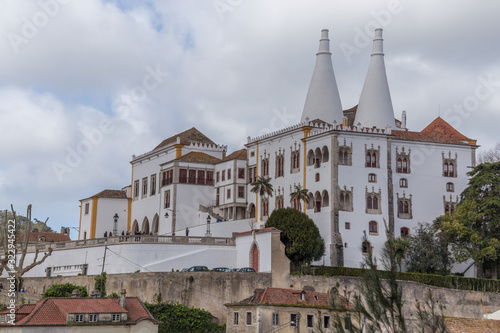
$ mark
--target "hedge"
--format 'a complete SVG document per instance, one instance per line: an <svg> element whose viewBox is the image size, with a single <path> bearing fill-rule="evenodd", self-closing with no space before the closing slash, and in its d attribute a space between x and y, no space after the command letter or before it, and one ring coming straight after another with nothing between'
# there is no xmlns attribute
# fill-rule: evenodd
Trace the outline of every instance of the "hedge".
<svg viewBox="0 0 500 333"><path fill-rule="evenodd" d="M397 280L411 281L428 285L452 289L476 291L499 293L500 289L500 281L498 280L474 278L468 278L459 276L441 275L418 273L413 273L397 272ZM302 274L307 275L340 276L347 276L362 277L366 269L345 267L323 266L304 266L302 269ZM388 271L378 271L382 278L387 278L389 273Z"/></svg>

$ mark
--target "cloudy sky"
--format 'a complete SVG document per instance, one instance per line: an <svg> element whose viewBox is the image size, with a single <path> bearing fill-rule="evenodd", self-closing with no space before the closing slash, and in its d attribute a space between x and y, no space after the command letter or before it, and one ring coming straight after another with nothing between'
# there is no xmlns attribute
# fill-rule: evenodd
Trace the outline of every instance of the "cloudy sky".
<svg viewBox="0 0 500 333"><path fill-rule="evenodd" d="M500 121L500 30L498 18L500 2L493 0L474 1L456 0L381 1L323 0L308 1L286 0L182 0L135 1L73 0L0 0L0 197L2 209L13 206L22 213L29 203L33 204L33 216L42 219L49 217L49 225L57 231L62 226L79 226L79 201L104 189L119 189L131 183L131 155L149 151L165 138L194 126L219 144L228 144L230 152L242 148L246 139L299 122L314 64L321 29L329 29L333 61L343 107L347 109L357 104L370 58L373 28L383 27L386 67L396 116L406 109L409 129L420 131L439 114L468 137L478 140L482 150L491 148L499 141L498 128Z"/></svg>

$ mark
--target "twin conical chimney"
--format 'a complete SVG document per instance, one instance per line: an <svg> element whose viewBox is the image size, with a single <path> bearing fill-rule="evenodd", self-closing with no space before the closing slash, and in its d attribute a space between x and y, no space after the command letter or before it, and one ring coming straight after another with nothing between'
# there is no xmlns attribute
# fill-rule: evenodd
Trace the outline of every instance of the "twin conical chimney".
<svg viewBox="0 0 500 333"><path fill-rule="evenodd" d="M371 60L358 105L354 122L354 126L359 124L363 127L375 127L383 129L388 128L390 133L390 128L395 128L395 118L385 68L383 48L382 29L375 29L375 37L373 43L373 51L371 56Z"/></svg>
<svg viewBox="0 0 500 333"><path fill-rule="evenodd" d="M321 33L320 45L312 78L310 84L301 118L301 122L306 121L306 117L311 120L320 119L331 124L335 121L338 125L342 122L343 114L339 93L332 64L330 48L329 45L328 30L324 29Z"/></svg>

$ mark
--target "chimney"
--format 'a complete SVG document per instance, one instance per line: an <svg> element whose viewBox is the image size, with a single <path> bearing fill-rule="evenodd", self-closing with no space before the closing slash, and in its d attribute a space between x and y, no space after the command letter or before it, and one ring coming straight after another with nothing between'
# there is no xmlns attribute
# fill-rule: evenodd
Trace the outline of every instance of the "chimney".
<svg viewBox="0 0 500 333"><path fill-rule="evenodd" d="M72 299L73 298L76 298L81 296L80 291L79 289L74 289L71 294Z"/></svg>
<svg viewBox="0 0 500 333"><path fill-rule="evenodd" d="M406 111L404 110L402 111L401 122L401 127L404 129L406 129Z"/></svg>
<svg viewBox="0 0 500 333"><path fill-rule="evenodd" d="M122 289L122 290L119 297L119 305L123 308L125 308L126 290L127 289Z"/></svg>

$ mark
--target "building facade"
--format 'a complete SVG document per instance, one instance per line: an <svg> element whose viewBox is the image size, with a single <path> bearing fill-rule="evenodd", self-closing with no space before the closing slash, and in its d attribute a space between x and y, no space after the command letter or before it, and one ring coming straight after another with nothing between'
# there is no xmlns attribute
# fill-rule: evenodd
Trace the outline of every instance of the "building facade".
<svg viewBox="0 0 500 333"><path fill-rule="evenodd" d="M166 139L151 151L139 156L133 156L131 183L127 209L127 231L134 233L170 235L219 221L233 221L209 236L230 237L232 233L263 227L273 210L291 206L309 215L318 227L326 245L326 254L320 264L359 267L364 253L371 249L377 254L388 237L408 236L419 222L432 222L436 217L452 211L457 203L459 195L467 185L467 173L475 164L476 141L463 135L438 116L423 131L411 131L407 128L406 111L402 112L401 119L395 119L384 61L382 30L376 29L371 60L358 105L345 111L342 106L333 68L327 29L322 31L316 62L300 123L271 133L253 138L249 137L246 147L226 156L227 146L216 144L195 127ZM273 196L261 196L252 192L250 184L260 176L270 178L273 188ZM308 190L308 202L289 201L296 184ZM101 232L99 218L94 230L83 214L82 226L90 225L90 239ZM81 228L79 239L83 239L86 228ZM105 216L110 221L111 209ZM105 205L99 204L99 209L107 209Z"/></svg>

